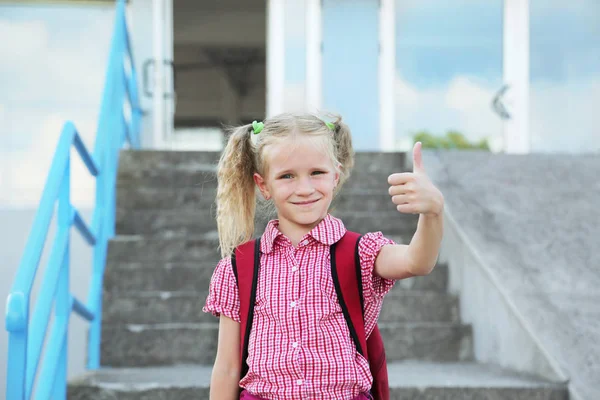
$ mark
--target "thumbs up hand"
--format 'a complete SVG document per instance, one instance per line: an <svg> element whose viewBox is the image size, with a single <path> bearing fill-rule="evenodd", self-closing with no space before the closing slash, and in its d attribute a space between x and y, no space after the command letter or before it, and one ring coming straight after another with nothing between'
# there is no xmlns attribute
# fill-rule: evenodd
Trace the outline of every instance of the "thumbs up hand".
<svg viewBox="0 0 600 400"><path fill-rule="evenodd" d="M393 174L388 177L388 182L390 185L389 193L392 197L392 202L397 205L397 210L402 213L419 214L423 214L433 216L441 214L443 210L444 200L442 193L435 187L426 173L422 162L421 141L414 144L413 153L413 172L397 173Z"/></svg>

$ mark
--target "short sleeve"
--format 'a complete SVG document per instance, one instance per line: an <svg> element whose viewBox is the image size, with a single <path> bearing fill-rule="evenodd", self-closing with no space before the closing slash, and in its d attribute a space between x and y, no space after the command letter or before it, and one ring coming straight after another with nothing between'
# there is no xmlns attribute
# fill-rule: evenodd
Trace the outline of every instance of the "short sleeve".
<svg viewBox="0 0 600 400"><path fill-rule="evenodd" d="M386 245L395 245L394 241L383 236L382 232L374 232L363 235L359 243L359 254L362 272L363 290L365 302L376 300L381 300L391 289L394 286L395 280L385 279L375 274L374 271L375 261L382 247Z"/></svg>
<svg viewBox="0 0 600 400"><path fill-rule="evenodd" d="M230 257L223 259L218 263L212 276L209 288L209 293L202 311L206 313L210 313L217 317L224 315L232 319L237 322L241 322L240 315L240 304L238 290L236 280L233 271Z"/></svg>

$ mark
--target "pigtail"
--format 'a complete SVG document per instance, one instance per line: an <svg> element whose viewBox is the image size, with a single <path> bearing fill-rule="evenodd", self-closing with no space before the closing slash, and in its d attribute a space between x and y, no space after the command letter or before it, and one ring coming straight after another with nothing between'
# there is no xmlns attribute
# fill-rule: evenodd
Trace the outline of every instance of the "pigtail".
<svg viewBox="0 0 600 400"><path fill-rule="evenodd" d="M336 157L341 166L341 171L340 178L336 192L340 189L344 182L350 177L351 171L354 166L354 152L352 144L351 131L348 125L343 122L339 115L333 123L334 127L333 138L335 143L336 151Z"/></svg>
<svg viewBox="0 0 600 400"><path fill-rule="evenodd" d="M254 232L254 220L256 209L255 187L253 176L255 169L254 154L251 141L251 125L246 125L238 128L233 131L221 155L217 171L218 184L216 201L217 205L217 220L219 239L222 257L226 257L232 254L236 246L251 239Z"/></svg>

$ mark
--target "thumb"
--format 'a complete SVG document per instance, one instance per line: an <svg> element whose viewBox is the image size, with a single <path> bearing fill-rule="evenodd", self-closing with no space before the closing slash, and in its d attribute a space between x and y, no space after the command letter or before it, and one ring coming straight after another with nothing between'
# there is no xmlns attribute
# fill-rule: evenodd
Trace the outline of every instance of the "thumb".
<svg viewBox="0 0 600 400"><path fill-rule="evenodd" d="M425 172L422 160L422 153L421 151L422 147L422 143L420 142L416 142L413 149L413 172Z"/></svg>

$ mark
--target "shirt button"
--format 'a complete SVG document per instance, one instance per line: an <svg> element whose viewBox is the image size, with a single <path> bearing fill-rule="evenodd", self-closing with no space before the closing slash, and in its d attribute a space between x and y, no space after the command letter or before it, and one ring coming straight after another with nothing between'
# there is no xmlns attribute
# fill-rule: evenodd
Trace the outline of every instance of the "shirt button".
<svg viewBox="0 0 600 400"><path fill-rule="evenodd" d="M299 347L298 346L298 343L296 342L295 342L291 345L295 348Z"/></svg>
<svg viewBox="0 0 600 400"><path fill-rule="evenodd" d="M298 269L298 267L297 266L293 266L292 268L292 272L296 272Z"/></svg>
<svg viewBox="0 0 600 400"><path fill-rule="evenodd" d="M296 383L299 385L302 385L303 384L303 380L302 379L298 379Z"/></svg>
<svg viewBox="0 0 600 400"><path fill-rule="evenodd" d="M292 308L296 306L296 302L294 301L293 300L290 304L290 308L291 306Z"/></svg>

